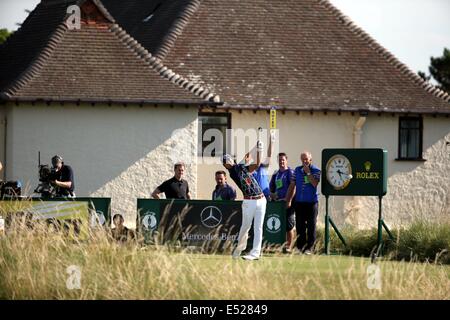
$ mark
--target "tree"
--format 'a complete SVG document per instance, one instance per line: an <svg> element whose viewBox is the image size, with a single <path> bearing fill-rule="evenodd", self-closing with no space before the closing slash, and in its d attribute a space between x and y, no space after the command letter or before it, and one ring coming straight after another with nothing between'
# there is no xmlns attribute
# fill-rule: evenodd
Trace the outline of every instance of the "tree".
<svg viewBox="0 0 450 320"><path fill-rule="evenodd" d="M0 30L0 44L1 44L13 33L4 28L3 28L1 29Z"/></svg>
<svg viewBox="0 0 450 320"><path fill-rule="evenodd" d="M430 64L429 69L430 75L427 76L424 72L419 71L418 74L427 82L432 76L437 83L440 89L450 93L450 49L444 48L443 56L439 57L430 57Z"/></svg>

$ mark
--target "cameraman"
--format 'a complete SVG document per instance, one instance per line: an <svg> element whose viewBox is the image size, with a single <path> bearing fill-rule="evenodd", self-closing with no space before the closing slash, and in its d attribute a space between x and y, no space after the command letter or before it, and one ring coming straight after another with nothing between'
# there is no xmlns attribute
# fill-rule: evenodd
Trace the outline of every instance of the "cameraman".
<svg viewBox="0 0 450 320"><path fill-rule="evenodd" d="M74 188L75 190L73 170L69 165L65 165L61 156L55 155L52 159L52 165L56 172L54 178L51 182L55 187L56 191L56 197L75 197Z"/></svg>

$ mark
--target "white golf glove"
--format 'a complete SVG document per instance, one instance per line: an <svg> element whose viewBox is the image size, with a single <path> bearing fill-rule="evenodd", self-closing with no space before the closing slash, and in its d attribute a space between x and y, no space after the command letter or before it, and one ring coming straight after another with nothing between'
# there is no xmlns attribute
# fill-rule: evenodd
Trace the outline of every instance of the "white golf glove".
<svg viewBox="0 0 450 320"><path fill-rule="evenodd" d="M264 148L263 143L262 141L258 140L257 143L257 150L258 152L262 152Z"/></svg>
<svg viewBox="0 0 450 320"><path fill-rule="evenodd" d="M270 138L272 143L274 143L276 138L276 134L275 130L271 130L270 133Z"/></svg>

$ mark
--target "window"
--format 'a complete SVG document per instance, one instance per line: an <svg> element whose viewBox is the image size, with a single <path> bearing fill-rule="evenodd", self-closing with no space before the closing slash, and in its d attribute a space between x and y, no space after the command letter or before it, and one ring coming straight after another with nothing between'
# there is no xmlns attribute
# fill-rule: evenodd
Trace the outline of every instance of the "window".
<svg viewBox="0 0 450 320"><path fill-rule="evenodd" d="M398 160L422 160L422 143L423 125L421 117L399 117L399 139Z"/></svg>
<svg viewBox="0 0 450 320"><path fill-rule="evenodd" d="M198 121L199 119L199 156L221 156L225 152L227 144L227 129L231 129L231 114L227 113L199 113Z"/></svg>

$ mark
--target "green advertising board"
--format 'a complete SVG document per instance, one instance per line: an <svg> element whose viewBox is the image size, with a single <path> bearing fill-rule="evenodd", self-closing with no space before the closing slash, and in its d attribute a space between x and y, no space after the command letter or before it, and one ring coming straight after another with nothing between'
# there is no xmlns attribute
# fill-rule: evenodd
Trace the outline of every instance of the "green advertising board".
<svg viewBox="0 0 450 320"><path fill-rule="evenodd" d="M322 177L321 181L322 193L326 196L330 195L339 196L384 196L387 191L387 151L382 149L323 149L322 154Z"/></svg>
<svg viewBox="0 0 450 320"><path fill-rule="evenodd" d="M168 230L179 224L181 226L178 238L184 244L204 247L205 243L216 241L221 242L221 246L225 241L234 242L237 238L242 221L242 201L220 201L198 200L171 200L137 199L137 206L138 211L137 220L137 227L144 237L145 242L152 243L154 231ZM263 243L266 245L274 245L285 243L286 225L285 202L267 202L263 233ZM175 220L178 216L179 220Z"/></svg>
<svg viewBox="0 0 450 320"><path fill-rule="evenodd" d="M91 213L90 218L90 227L103 226L108 226L111 222L111 198L93 197L78 197L74 199L77 201L88 201L89 205L89 208L93 210L96 214Z"/></svg>

